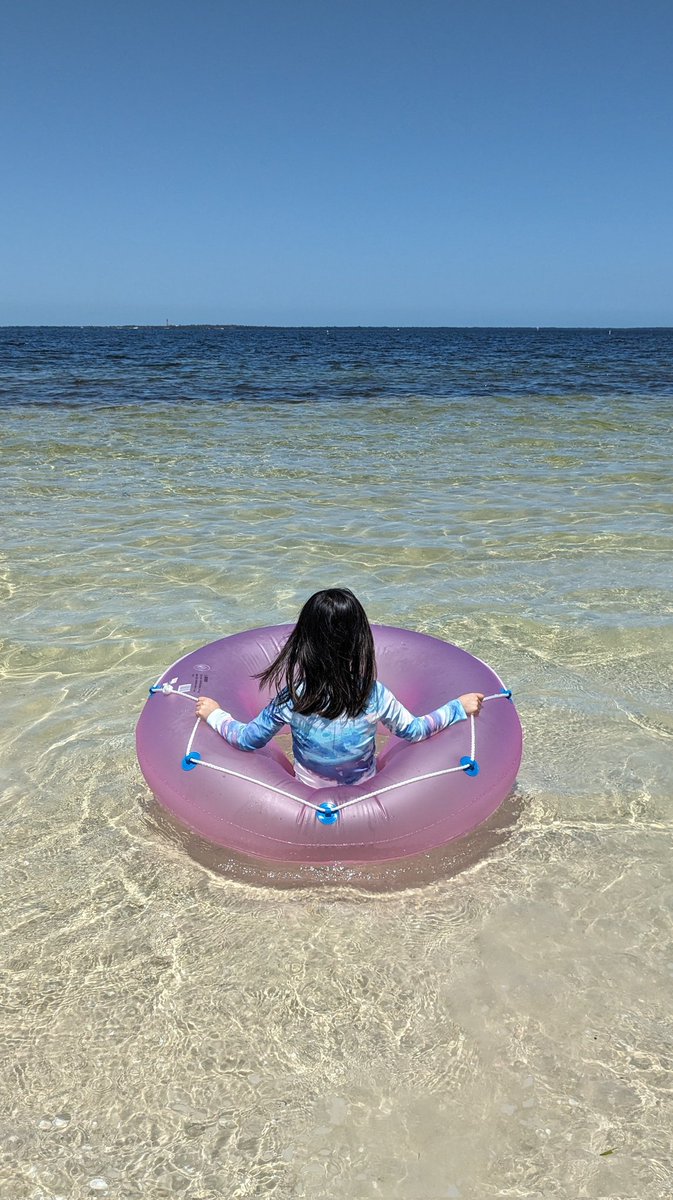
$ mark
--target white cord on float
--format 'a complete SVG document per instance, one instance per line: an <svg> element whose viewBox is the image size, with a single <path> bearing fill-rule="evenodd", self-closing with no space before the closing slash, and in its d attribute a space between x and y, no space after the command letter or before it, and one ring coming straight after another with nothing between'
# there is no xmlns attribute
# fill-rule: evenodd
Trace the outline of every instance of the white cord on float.
<svg viewBox="0 0 673 1200"><path fill-rule="evenodd" d="M321 806L316 805L309 801L288 792L271 784L254 779L228 768L223 767L220 765L211 763L199 757L197 761L194 765L202 766L240 779L250 783L255 783L266 790L270 790L278 794L294 800L303 805L312 809L317 812L321 811Z"/></svg>
<svg viewBox="0 0 673 1200"><path fill-rule="evenodd" d="M201 720L202 719L198 718L196 720L189 739L185 753L185 758L187 758L191 752L193 745Z"/></svg>

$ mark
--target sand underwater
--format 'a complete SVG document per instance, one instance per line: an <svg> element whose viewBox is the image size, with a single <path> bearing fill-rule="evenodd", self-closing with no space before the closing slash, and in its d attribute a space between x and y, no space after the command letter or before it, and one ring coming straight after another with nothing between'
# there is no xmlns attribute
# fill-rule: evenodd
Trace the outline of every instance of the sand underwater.
<svg viewBox="0 0 673 1200"><path fill-rule="evenodd" d="M3 621L0 660L3 699L2 822L1 1191L10 1200L155 1197L398 1200L578 1197L660 1200L673 1196L671 853L673 840L671 663L673 511L670 489L670 396L569 394L398 397L299 403L180 401L11 405L2 411ZM175 657L209 640L254 625L290 620L310 592L336 583L353 587L375 621L409 626L456 642L493 665L514 691L527 739L516 793L484 829L438 854L383 870L267 870L213 850L171 828L155 805L134 761L133 729L150 684Z"/></svg>

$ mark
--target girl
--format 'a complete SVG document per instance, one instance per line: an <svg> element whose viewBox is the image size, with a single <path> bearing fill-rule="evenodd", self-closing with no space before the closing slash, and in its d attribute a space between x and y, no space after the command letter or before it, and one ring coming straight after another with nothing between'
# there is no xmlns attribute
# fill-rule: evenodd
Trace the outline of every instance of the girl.
<svg viewBox="0 0 673 1200"><path fill-rule="evenodd" d="M291 727L296 778L313 788L363 783L376 774L375 737L379 720L396 735L411 742L421 741L469 715L479 713L484 696L479 693L467 693L420 718L409 713L383 684L377 681L373 635L363 607L349 589L333 588L314 593L302 608L295 628L273 663L257 676L262 684L275 686L278 695L247 725L236 720L212 699L200 697L195 712L235 747L248 752L264 746L286 723Z"/></svg>

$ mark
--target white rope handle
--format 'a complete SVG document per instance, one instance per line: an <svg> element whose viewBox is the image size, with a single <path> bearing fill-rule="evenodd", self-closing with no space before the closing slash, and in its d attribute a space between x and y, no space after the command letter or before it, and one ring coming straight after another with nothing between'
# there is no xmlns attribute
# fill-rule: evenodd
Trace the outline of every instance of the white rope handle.
<svg viewBox="0 0 673 1200"><path fill-rule="evenodd" d="M250 783L254 783L267 790L291 799L317 812L321 811L321 806L315 804L301 797L297 796L271 784L249 777L229 768L226 768L199 758L196 765L205 767L233 777L238 778Z"/></svg>

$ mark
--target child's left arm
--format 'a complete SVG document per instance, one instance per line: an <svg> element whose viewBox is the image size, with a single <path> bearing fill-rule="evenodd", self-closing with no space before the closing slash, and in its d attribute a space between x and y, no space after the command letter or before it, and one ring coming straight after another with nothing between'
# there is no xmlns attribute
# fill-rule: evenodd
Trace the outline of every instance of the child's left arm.
<svg viewBox="0 0 673 1200"><path fill-rule="evenodd" d="M200 697L196 705L196 715L201 718L232 745L243 751L257 750L267 744L286 723L286 716L277 698L265 707L259 715L247 724L236 720L213 699L206 697Z"/></svg>
<svg viewBox="0 0 673 1200"><path fill-rule="evenodd" d="M484 698L481 693L467 693L431 712L422 716L415 716L406 709L386 686L377 681L378 718L397 736L411 742L425 740L449 726L472 715L478 715Z"/></svg>

